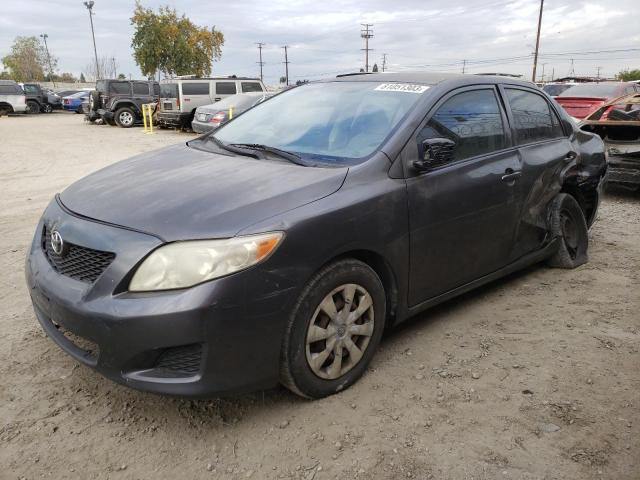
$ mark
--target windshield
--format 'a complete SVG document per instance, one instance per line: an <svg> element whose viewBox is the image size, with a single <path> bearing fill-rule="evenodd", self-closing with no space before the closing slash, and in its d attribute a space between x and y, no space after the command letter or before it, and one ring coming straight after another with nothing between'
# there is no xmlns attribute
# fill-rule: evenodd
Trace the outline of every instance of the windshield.
<svg viewBox="0 0 640 480"><path fill-rule="evenodd" d="M546 84L548 85L544 85L542 89L547 93L552 96L558 96L564 91L572 87L574 85L570 84Z"/></svg>
<svg viewBox="0 0 640 480"><path fill-rule="evenodd" d="M560 97L602 97L606 98L615 96L620 84L602 83L585 83L583 84L575 85L569 88L558 95Z"/></svg>
<svg viewBox="0 0 640 480"><path fill-rule="evenodd" d="M289 90L258 105L216 131L215 138L226 144L261 144L296 153L304 159L337 164L357 164L375 152L429 87L421 85L389 84L377 82L332 82L326 83L308 84Z"/></svg>

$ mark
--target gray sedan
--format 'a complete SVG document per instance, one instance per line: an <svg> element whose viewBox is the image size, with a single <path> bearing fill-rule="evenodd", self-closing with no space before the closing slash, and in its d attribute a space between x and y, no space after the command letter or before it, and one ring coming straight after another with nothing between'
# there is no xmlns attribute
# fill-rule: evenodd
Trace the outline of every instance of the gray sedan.
<svg viewBox="0 0 640 480"><path fill-rule="evenodd" d="M274 94L259 91L229 96L213 104L202 106L196 109L195 115L191 125L194 132L199 133L206 133L214 130L224 123L265 100Z"/></svg>

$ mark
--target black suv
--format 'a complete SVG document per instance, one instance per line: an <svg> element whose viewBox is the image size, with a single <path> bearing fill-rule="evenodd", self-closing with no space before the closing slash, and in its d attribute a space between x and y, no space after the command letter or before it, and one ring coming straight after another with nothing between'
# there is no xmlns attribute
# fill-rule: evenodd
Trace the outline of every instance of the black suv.
<svg viewBox="0 0 640 480"><path fill-rule="evenodd" d="M48 102L48 94L43 90L39 84L31 83L24 83L22 86L25 93L27 106L27 113L34 114L42 112L50 113L54 107Z"/></svg>
<svg viewBox="0 0 640 480"><path fill-rule="evenodd" d="M142 104L158 102L160 90L159 82L140 80L106 80L96 81L96 90L92 92L89 101L89 109L87 116L89 121L94 122L100 118L107 123L125 128L129 128L142 121Z"/></svg>

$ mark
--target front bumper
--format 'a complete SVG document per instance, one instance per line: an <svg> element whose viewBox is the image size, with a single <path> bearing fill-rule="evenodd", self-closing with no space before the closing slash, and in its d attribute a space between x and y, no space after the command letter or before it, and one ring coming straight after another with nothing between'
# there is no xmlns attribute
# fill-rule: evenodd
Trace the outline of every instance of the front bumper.
<svg viewBox="0 0 640 480"><path fill-rule="evenodd" d="M190 113L182 112L170 112L162 111L156 114L156 120L159 126L170 128L189 128L191 127L190 123L191 115Z"/></svg>
<svg viewBox="0 0 640 480"><path fill-rule="evenodd" d="M141 259L163 242L153 236L79 218L67 211L55 199L47 209L38 226L26 264L26 279L37 319L51 339L71 356L112 380L137 389L166 394L197 397L243 392L272 387L278 382L280 348L287 312L297 289L294 284L274 272L256 268L184 290L135 294L126 291L130 273ZM45 226L58 230L67 242L116 253L115 259L92 284L63 275L54 270L43 248L42 231Z"/></svg>

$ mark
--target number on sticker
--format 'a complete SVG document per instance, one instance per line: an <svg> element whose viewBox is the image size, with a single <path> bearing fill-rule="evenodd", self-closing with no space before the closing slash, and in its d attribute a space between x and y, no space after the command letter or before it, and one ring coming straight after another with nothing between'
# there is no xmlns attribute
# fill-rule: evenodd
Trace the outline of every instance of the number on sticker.
<svg viewBox="0 0 640 480"><path fill-rule="evenodd" d="M385 91L400 92L421 94L429 88L428 86L416 84L390 83L382 84L375 88L376 91Z"/></svg>

